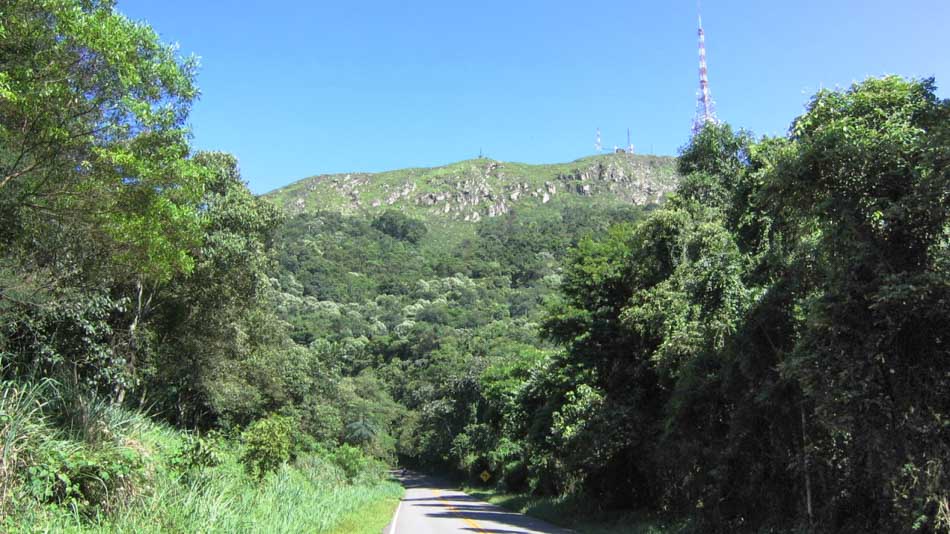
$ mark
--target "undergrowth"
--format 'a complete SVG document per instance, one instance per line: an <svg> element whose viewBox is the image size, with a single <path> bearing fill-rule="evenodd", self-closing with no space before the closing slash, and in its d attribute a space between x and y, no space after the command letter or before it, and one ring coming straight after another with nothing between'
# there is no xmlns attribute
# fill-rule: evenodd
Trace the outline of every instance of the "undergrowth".
<svg viewBox="0 0 950 534"><path fill-rule="evenodd" d="M285 441L272 444L259 436L244 435L244 439L228 439L214 435L199 436L185 433L97 399L69 400L53 382L30 384L1 382L0 393L0 532L330 532L365 509L397 501L403 489L388 479L385 465L352 447L292 449Z"/></svg>

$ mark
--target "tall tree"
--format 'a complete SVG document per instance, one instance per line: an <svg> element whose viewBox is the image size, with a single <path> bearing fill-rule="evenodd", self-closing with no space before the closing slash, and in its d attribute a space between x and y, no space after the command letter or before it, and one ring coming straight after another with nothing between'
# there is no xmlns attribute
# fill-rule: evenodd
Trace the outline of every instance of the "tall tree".
<svg viewBox="0 0 950 534"><path fill-rule="evenodd" d="M282 218L274 205L251 194L241 179L236 158L226 153L198 153L193 162L201 166L209 177L200 205L203 233L200 245L194 253L195 265L190 273L182 273L160 288L154 303L153 330L157 340L156 359L145 372L150 375L150 398L159 403L169 418L191 426L207 426L223 416L241 422L274 406L284 387L284 378L266 366L278 364L279 358L267 363L262 355L278 349L284 357L299 356L300 352L287 347L290 338L283 338L284 328L268 308L273 292L269 275L277 265L270 252L273 236Z"/></svg>
<svg viewBox="0 0 950 534"><path fill-rule="evenodd" d="M133 22L115 12L111 0L9 0L0 5L0 229L0 240L10 248L18 242L42 242L49 229L87 234L86 246L95 242L111 262L110 269L132 279L166 280L192 264L188 251L198 232L198 214L193 208L203 186L200 168L187 158L189 150L184 122L198 92L193 83L196 60L179 60L173 47L161 43L153 30L145 24Z"/></svg>
<svg viewBox="0 0 950 534"><path fill-rule="evenodd" d="M197 204L206 177L202 167L190 159L185 119L198 92L193 83L195 60L182 60L147 25L130 21L114 11L114 2L90 0L11 0L0 3L0 313L4 313L4 337L11 354L4 358L18 369L58 375L123 394L145 339L140 328L150 295L158 285L193 267L193 253L201 232L201 214Z"/></svg>
<svg viewBox="0 0 950 534"><path fill-rule="evenodd" d="M817 232L815 255L820 278L814 292L801 303L808 315L786 373L800 381L808 396L814 399L818 420L829 437L818 445L823 458L841 458L829 466L834 482L827 509L831 521L840 528L935 529L941 507L946 508L950 487L944 473L950 453L950 345L945 334L950 328L950 274L946 271L950 212L950 102L937 100L933 80L911 81L890 77L862 82L843 92L821 91L791 130L796 150L776 168L775 202L792 218L814 222ZM944 509L942 522L950 521Z"/></svg>

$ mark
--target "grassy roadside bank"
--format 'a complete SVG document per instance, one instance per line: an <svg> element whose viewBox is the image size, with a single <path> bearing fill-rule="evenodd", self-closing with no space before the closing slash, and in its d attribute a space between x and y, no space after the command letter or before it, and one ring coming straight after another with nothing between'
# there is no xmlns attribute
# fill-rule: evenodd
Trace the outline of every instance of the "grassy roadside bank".
<svg viewBox="0 0 950 534"><path fill-rule="evenodd" d="M358 512L348 515L332 530L332 534L379 534L391 521L400 500L400 496L387 497L372 503Z"/></svg>
<svg viewBox="0 0 950 534"><path fill-rule="evenodd" d="M675 521L657 518L634 512L616 512L600 513L594 518L588 505L576 498L541 497L523 494L509 494L489 488L473 486L463 484L461 489L473 497L502 507L506 509L539 518L556 525L572 529L580 534L672 534L686 532L688 525L685 520Z"/></svg>
<svg viewBox="0 0 950 534"><path fill-rule="evenodd" d="M68 424L60 420L62 411L50 407L56 391L46 386L0 382L0 532L64 532L69 533L108 532L295 533L379 532L386 525L404 489L389 478L386 466L351 447L306 449L262 474L249 472L246 464L249 446L243 439L197 437L104 402L87 403L83 416Z"/></svg>

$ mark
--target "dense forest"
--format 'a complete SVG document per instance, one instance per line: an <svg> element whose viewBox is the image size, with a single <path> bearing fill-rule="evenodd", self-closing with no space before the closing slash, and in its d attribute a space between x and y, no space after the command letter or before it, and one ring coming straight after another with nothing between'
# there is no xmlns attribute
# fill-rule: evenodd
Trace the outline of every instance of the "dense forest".
<svg viewBox="0 0 950 534"><path fill-rule="evenodd" d="M195 59L181 57L145 24L128 21L106 0L13 0L0 3L0 530L56 530L175 531L359 531L344 525L356 508L398 498L399 487L385 479L386 466L401 466L457 477L504 491L569 500L590 516L628 510L681 520L679 529L697 532L949 532L950 515L950 102L937 98L935 81L885 77L815 94L783 137L764 137L710 123L680 150L677 188L658 203L555 202L479 220L448 223L395 209L288 213L269 198L251 195L231 154L193 150L186 125L197 94Z"/></svg>

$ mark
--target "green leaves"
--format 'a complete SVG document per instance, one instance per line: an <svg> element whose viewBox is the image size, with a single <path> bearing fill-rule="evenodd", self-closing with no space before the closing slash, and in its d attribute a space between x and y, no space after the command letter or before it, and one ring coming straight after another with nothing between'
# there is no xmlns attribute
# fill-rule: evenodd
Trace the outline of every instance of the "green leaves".
<svg viewBox="0 0 950 534"><path fill-rule="evenodd" d="M932 81L908 81L892 77L858 83L846 92L821 92L795 124L790 138L755 141L726 127L708 127L683 150L679 168L688 174L670 202L619 239L611 235L579 244L564 273L563 298L551 307L544 331L568 350L549 373L584 367L595 370L594 381L558 388L544 414L534 404L536 422L557 438L584 441L568 453L550 452L535 463L551 469L571 465L604 466L603 453L632 476L659 464L650 478L664 478L664 497L701 510L710 530L768 524L802 517L801 502L806 502L810 521L857 530L903 530L937 523L937 503L946 501L947 486L927 458L948 458L945 414L950 410L946 332L950 326L947 238L950 204L948 103L936 100ZM664 428L657 450L610 437L614 426L590 424L610 415L632 436L645 429ZM578 403L589 387L602 392L595 403ZM585 478L590 491L596 478Z"/></svg>
<svg viewBox="0 0 950 534"><path fill-rule="evenodd" d="M294 420L289 417L272 414L251 424L242 434L242 441L245 447L241 460L248 472L260 478L275 470L282 464L290 459L293 442L292 441Z"/></svg>
<svg viewBox="0 0 950 534"><path fill-rule="evenodd" d="M349 442L334 459L351 479L378 458L393 459L397 452L423 464L490 472L500 484L547 493L586 493L600 504L687 510L702 515L698 530L723 531L795 526L858 531L935 529L946 524L950 448L950 103L937 99L932 80L875 79L816 95L786 138L758 140L727 125L706 127L683 149L678 168L686 176L673 198L636 224L640 210L601 211L598 204L547 211L518 210L487 220L466 234L389 210L371 220L326 213L297 216L285 224L278 209L251 194L241 180L236 158L225 153L191 153L185 119L196 96L194 59L180 58L145 25L126 20L105 0L12 0L0 10L0 342L5 374L63 376L75 387L154 404L183 426L242 427L246 470L261 478L292 457L298 430L326 442ZM91 512L139 469L133 454L42 450L27 477L35 498ZM180 452L173 463L186 473L216 463L213 445L198 439ZM547 308L538 340L538 309ZM278 240L282 273L271 251Z"/></svg>
<svg viewBox="0 0 950 534"><path fill-rule="evenodd" d="M73 232L88 234L99 249L113 258L122 277L163 281L192 267L188 256L199 230L194 204L201 193L202 176L186 158L189 151L184 121L197 92L193 84L194 66L191 60L179 60L148 26L130 21L114 12L110 3L87 4L75 0L51 0L39 2L15 1L5 6L2 43L4 71L0 83L0 146L0 216L5 219L4 232L17 228L16 222L34 212L43 214L47 222L69 224ZM6 234L5 239L26 237Z"/></svg>
<svg viewBox="0 0 950 534"><path fill-rule="evenodd" d="M427 234L427 228L423 222L409 217L395 210L388 210L374 219L372 226L378 230L396 239L405 240L416 245Z"/></svg>
<svg viewBox="0 0 950 534"><path fill-rule="evenodd" d="M123 491L142 475L143 458L136 452L123 447L109 446L92 450L72 442L52 439L43 442L33 455L29 469L25 476L25 486L32 497L41 502L60 505L85 518L93 518L102 513L114 510L124 497Z"/></svg>

